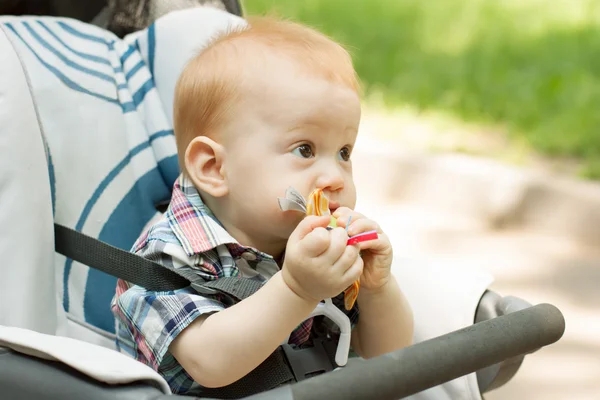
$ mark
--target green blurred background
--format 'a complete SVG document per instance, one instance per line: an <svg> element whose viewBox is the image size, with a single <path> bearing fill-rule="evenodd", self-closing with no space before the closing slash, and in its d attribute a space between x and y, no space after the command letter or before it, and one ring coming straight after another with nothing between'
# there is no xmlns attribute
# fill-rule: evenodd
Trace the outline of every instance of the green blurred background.
<svg viewBox="0 0 600 400"><path fill-rule="evenodd" d="M600 180L600 9L600 0L244 0L244 10L247 15L272 13L311 25L338 40L350 50L367 94L366 103L373 103L389 112L409 108L418 114L443 113L467 124L479 124L488 128L481 129L480 136L499 131L515 149L526 146L544 157L573 160L577 163L576 175Z"/></svg>

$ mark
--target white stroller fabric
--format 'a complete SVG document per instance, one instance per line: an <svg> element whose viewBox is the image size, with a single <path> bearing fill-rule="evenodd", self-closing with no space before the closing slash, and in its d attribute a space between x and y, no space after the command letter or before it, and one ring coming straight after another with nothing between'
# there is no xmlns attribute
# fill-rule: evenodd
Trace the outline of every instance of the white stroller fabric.
<svg viewBox="0 0 600 400"><path fill-rule="evenodd" d="M0 172L0 253L2 261L0 265L0 303L2 307L0 314L0 325L12 325L52 334L57 332L57 316L62 308L58 305L53 264L54 252L52 207L45 151L27 82L19 59L7 37L0 31Z"/></svg>
<svg viewBox="0 0 600 400"><path fill-rule="evenodd" d="M156 215L155 204L168 201L172 184L178 173L175 144L172 133L172 100L176 79L185 64L215 33L246 22L241 19L216 9L196 8L171 13L161 18L148 28L121 40L105 30L70 19L30 17L0 19L0 161L0 220L4 229L0 231L0 250L3 260L0 270L1 325L28 329L27 334L9 327L0 330L0 340L18 350L36 351L67 363L85 373L94 374L83 364L72 361L68 348L72 341L53 340L40 333L70 337L114 349L114 322L108 306L114 292L115 278L67 260L53 251L52 220L128 250L145 225ZM491 277L470 271L456 271L400 260L394 264L394 271L414 310L416 323L415 341L422 341L472 324L479 299L491 282ZM480 399L475 373L416 395L413 399ZM127 375L120 369L101 376L114 382L139 380L139 374ZM80 341L79 354L93 354L98 348Z"/></svg>
<svg viewBox="0 0 600 400"><path fill-rule="evenodd" d="M171 126L166 117L151 76L154 30L149 28L146 33L150 58L148 62L141 57L137 42L122 41L110 33L90 25L67 19L27 17L3 20L0 26L17 54L27 77L47 155L48 171L43 177L50 185L51 203L55 221L128 250L144 225L156 213L155 204L169 199L171 186L178 173L175 146ZM59 300L70 321L65 335L82 327L100 332L112 343L114 330L114 321L108 305L114 293L115 278L53 254ZM21 196L36 195L31 186L21 192Z"/></svg>
<svg viewBox="0 0 600 400"><path fill-rule="evenodd" d="M70 338L39 333L33 331L15 327L0 326L0 346L5 346L24 354L51 361L58 361L70 366L95 380L109 384L116 385L139 381L153 382L165 394L171 394L170 388L165 380L151 368L125 355L101 346Z"/></svg>

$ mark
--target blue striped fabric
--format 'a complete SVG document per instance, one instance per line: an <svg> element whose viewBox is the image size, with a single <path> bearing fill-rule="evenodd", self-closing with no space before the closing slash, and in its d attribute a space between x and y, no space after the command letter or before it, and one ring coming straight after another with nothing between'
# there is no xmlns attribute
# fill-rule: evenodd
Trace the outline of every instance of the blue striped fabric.
<svg viewBox="0 0 600 400"><path fill-rule="evenodd" d="M125 41L102 29L73 20L42 17L21 17L1 20L0 27L15 47L27 76L47 148L49 171L56 222L69 226L121 248L129 250L147 222L156 214L155 204L169 200L173 183L179 173L172 129L159 98L150 69L153 64L157 32L154 27L143 33L147 45L142 54L138 41ZM72 318L110 333L114 333L114 318L110 311L110 302L115 290L116 279L56 254L56 266L62 273L62 304Z"/></svg>

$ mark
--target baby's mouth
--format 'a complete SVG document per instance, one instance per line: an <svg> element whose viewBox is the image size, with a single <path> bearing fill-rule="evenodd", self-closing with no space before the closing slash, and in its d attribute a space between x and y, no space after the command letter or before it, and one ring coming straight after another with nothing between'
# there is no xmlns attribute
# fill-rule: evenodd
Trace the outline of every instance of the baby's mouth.
<svg viewBox="0 0 600 400"><path fill-rule="evenodd" d="M329 205L329 209L332 215L340 206L340 204L336 202L330 202Z"/></svg>

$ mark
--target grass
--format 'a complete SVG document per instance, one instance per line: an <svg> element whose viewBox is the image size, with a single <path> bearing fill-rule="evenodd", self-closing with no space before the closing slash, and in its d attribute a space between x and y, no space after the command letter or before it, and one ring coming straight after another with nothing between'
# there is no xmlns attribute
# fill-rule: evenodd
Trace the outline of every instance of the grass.
<svg viewBox="0 0 600 400"><path fill-rule="evenodd" d="M406 107L424 112L439 111L470 123L490 125L502 130L511 142L525 143L539 153L552 157L574 158L581 161L580 175L600 180L600 1L596 0L346 0L245 0L244 5L246 14L261 14L271 12L314 26L346 45L351 52L368 96L377 96L387 108Z"/></svg>

